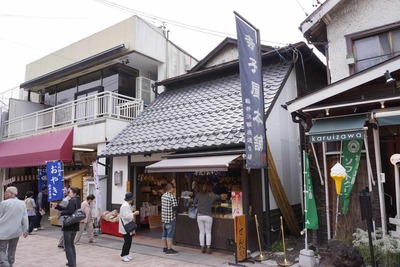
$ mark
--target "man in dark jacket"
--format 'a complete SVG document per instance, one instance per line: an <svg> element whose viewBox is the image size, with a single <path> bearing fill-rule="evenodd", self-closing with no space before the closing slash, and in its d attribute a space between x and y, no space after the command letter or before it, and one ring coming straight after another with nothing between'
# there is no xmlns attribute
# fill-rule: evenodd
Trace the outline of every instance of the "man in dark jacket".
<svg viewBox="0 0 400 267"><path fill-rule="evenodd" d="M74 241L77 233L79 230L79 221L67 226L62 227L66 257L68 261L67 266L72 267L76 267L76 253ZM69 193L70 199L66 207L59 205L56 203L52 204L54 208L61 211L60 216L69 216L73 214L76 210L80 208L81 204L80 202L79 193L80 189L76 187L71 187Z"/></svg>
<svg viewBox="0 0 400 267"><path fill-rule="evenodd" d="M49 211L48 206L48 192L47 185L43 185L41 189L43 190L38 194L37 199L36 221L36 224L34 229L33 230L35 231L44 229L45 228L41 226L41 223L42 217L44 213Z"/></svg>

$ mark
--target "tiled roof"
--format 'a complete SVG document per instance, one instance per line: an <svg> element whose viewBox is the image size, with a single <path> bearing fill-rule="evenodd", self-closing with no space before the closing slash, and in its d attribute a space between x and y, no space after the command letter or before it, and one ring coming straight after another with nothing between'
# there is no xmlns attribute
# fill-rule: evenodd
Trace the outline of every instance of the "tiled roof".
<svg viewBox="0 0 400 267"><path fill-rule="evenodd" d="M223 147L244 146L244 135L241 90L239 73L216 78L170 90L164 92L133 121L112 140L101 153L101 156L112 156L136 154L168 152L194 150L216 147ZM292 61L281 64L273 65L263 68L263 79L265 98L265 112L270 107L291 69Z"/></svg>

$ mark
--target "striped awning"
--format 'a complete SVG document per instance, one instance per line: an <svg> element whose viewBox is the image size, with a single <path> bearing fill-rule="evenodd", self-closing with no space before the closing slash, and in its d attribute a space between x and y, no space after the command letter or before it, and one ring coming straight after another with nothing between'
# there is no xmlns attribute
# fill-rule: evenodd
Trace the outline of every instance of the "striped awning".
<svg viewBox="0 0 400 267"><path fill-rule="evenodd" d="M38 176L36 175L23 175L21 176L14 176L10 178L6 179L3 180L3 186L7 186L13 183L20 182L34 181L38 180Z"/></svg>

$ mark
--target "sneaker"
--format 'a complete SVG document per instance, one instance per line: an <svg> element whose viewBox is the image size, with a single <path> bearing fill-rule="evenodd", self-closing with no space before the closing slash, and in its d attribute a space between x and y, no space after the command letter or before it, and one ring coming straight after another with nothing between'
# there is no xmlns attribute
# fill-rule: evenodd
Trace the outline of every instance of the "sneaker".
<svg viewBox="0 0 400 267"><path fill-rule="evenodd" d="M179 253L179 252L173 249L167 249L166 254L169 255L178 255Z"/></svg>
<svg viewBox="0 0 400 267"><path fill-rule="evenodd" d="M128 257L126 256L122 256L120 257L123 262L129 262L130 261Z"/></svg>
<svg viewBox="0 0 400 267"><path fill-rule="evenodd" d="M208 254L212 254L211 248L209 247L207 247L206 252Z"/></svg>
<svg viewBox="0 0 400 267"><path fill-rule="evenodd" d="M39 228L34 228L33 230L35 233L38 229Z"/></svg>
<svg viewBox="0 0 400 267"><path fill-rule="evenodd" d="M206 251L206 247L204 246L201 247L201 252L204 254Z"/></svg>
<svg viewBox="0 0 400 267"><path fill-rule="evenodd" d="M36 229L40 230L44 230L46 228L42 227L40 227Z"/></svg>
<svg viewBox="0 0 400 267"><path fill-rule="evenodd" d="M165 246L163 249L164 254L165 253L167 252L167 248Z"/></svg>
<svg viewBox="0 0 400 267"><path fill-rule="evenodd" d="M128 255L126 256L124 257L126 257L130 260L134 260L132 259L134 258Z"/></svg>
<svg viewBox="0 0 400 267"><path fill-rule="evenodd" d="M97 241L95 240L90 240L89 243L97 243Z"/></svg>

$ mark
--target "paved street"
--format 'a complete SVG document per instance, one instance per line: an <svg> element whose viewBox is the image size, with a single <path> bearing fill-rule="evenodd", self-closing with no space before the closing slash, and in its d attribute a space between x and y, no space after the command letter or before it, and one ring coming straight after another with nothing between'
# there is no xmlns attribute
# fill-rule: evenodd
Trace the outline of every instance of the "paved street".
<svg viewBox="0 0 400 267"><path fill-rule="evenodd" d="M121 238L105 234L97 235L97 243L89 245L87 236L84 234L81 239L81 245L76 245L77 253L77 266L82 267L96 267L142 266L157 267L166 266L183 267L191 266L195 267L206 266L229 266L229 263L234 263L234 259L233 255L218 253L214 253L211 255L201 254L200 250L184 247L175 247L176 250L180 251L180 254L175 256L168 256L162 252L161 240L143 236L134 236L131 255L135 259L127 263L121 261L119 257L123 241ZM17 248L16 261L13 267L47 267L64 267L67 261L63 249L57 248L58 240L61 235L61 231L60 227L45 224L45 230L38 231L26 238L21 237ZM245 266L277 266L276 261L268 260L260 263L245 262L239 263Z"/></svg>

